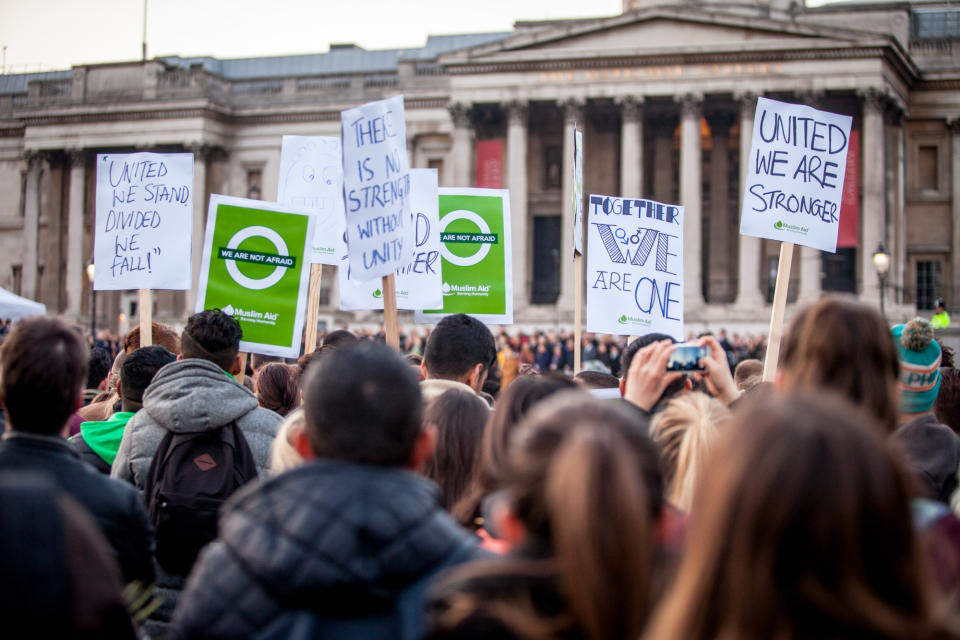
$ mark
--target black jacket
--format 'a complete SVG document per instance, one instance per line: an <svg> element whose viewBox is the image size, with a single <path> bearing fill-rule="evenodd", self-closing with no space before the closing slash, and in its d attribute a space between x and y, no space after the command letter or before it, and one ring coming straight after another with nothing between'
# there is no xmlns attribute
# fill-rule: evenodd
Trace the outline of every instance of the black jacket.
<svg viewBox="0 0 960 640"><path fill-rule="evenodd" d="M69 446L77 453L81 460L92 466L104 475L109 476L111 471L111 466L98 455L86 442L82 434L79 434L68 441Z"/></svg>
<svg viewBox="0 0 960 640"><path fill-rule="evenodd" d="M418 638L422 630L423 595L428 578L441 568L479 556L478 539L458 527L440 506L439 489L425 478L403 470L321 459L242 492L228 505L220 522L220 538L203 551L181 597L173 621L173 638L248 638L300 612L309 610L314 618L310 628L327 638L346 637Z"/></svg>
<svg viewBox="0 0 960 640"><path fill-rule="evenodd" d="M150 585L154 579L153 554L153 532L145 509L135 489L126 483L106 477L81 461L66 440L57 437L39 436L17 432L8 432L0 443L0 470L31 470L45 474L92 515L114 552L125 584L138 579Z"/></svg>

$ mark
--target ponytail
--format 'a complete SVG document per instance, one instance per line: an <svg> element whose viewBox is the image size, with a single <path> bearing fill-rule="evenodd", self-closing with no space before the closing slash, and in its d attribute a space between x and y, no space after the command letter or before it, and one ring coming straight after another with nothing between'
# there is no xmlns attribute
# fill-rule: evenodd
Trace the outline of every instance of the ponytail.
<svg viewBox="0 0 960 640"><path fill-rule="evenodd" d="M631 446L617 430L600 425L581 423L568 434L552 459L547 470L545 495L556 561L564 594L581 629L593 640L618 637L635 638L641 633L647 609L651 556L650 516L645 489L637 474L638 462Z"/></svg>

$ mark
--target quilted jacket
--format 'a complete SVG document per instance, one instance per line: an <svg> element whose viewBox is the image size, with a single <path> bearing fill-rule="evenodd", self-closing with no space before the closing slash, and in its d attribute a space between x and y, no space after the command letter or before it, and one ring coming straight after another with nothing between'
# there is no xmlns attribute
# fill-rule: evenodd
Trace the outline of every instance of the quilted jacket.
<svg viewBox="0 0 960 640"><path fill-rule="evenodd" d="M311 612L314 629L324 629L323 637L369 637L416 638L422 631L423 590L428 577L443 567L480 556L477 539L457 526L440 505L439 489L430 481L409 471L330 460L318 460L240 493L228 505L220 521L220 538L203 551L180 599L173 621L173 638L252 638L292 612ZM415 598L408 597L411 590L418 590Z"/></svg>

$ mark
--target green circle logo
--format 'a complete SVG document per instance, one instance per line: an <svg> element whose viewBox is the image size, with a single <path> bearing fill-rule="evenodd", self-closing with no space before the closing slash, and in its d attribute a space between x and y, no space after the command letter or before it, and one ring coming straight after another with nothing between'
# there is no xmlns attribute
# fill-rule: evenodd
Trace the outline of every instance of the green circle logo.
<svg viewBox="0 0 960 640"><path fill-rule="evenodd" d="M777 221L774 226L778 230L783 228L783 225L782 221Z"/></svg>

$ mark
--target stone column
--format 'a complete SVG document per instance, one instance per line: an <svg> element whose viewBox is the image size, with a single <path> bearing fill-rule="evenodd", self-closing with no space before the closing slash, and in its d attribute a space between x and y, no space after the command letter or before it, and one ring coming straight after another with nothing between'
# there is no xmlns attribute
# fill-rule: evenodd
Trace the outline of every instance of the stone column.
<svg viewBox="0 0 960 640"><path fill-rule="evenodd" d="M684 303L685 313L695 310L703 305L701 251L701 196L702 148L700 122L703 100L702 95L686 94L680 99L682 109L680 155L680 204L684 206Z"/></svg>
<svg viewBox="0 0 960 640"><path fill-rule="evenodd" d="M562 155L562 172L561 181L562 187L560 211L562 223L562 234L560 259L561 269L560 294L557 304L560 311L569 310L572 318L574 304L573 235L573 216L570 210L573 194L574 131L576 123L583 121L585 103L581 100L568 100L560 103L564 116Z"/></svg>
<svg viewBox="0 0 960 640"><path fill-rule="evenodd" d="M953 292L952 299L946 300L947 308L954 309L960 308L960 118L948 122L951 133L952 139L952 230L951 257Z"/></svg>
<svg viewBox="0 0 960 640"><path fill-rule="evenodd" d="M448 108L454 123L453 142L454 187L468 187L473 186L474 182L471 175L471 138L469 112L469 105L461 103L454 103Z"/></svg>
<svg viewBox="0 0 960 640"><path fill-rule="evenodd" d="M528 245L528 229L529 223L527 211L528 188L527 183L527 123L528 111L526 102L512 102L504 105L507 113L507 185L510 195L513 271L513 282L514 316L529 302L529 285L528 262L527 258L530 253Z"/></svg>
<svg viewBox="0 0 960 640"><path fill-rule="evenodd" d="M83 253L83 237L86 151L80 149L69 149L68 156L70 171L68 205L66 276L66 316L75 321L80 321L82 309L82 301L85 293L83 285L83 270L85 266L85 257Z"/></svg>
<svg viewBox="0 0 960 640"><path fill-rule="evenodd" d="M207 179L207 161L211 153L211 149L209 145L197 143L188 147L189 151L194 154L194 176L193 199L194 206L193 233L191 252L192 256L191 289L186 292L184 315L188 317L195 312L196 299L198 286L208 205L208 196L206 187Z"/></svg>
<svg viewBox="0 0 960 640"><path fill-rule="evenodd" d="M879 280L871 257L885 237L885 184L883 95L878 89L868 89L861 94L863 101L862 134L862 162L863 172L862 187L860 264L862 288L860 292L862 301L879 306Z"/></svg>
<svg viewBox="0 0 960 640"><path fill-rule="evenodd" d="M709 302L731 302L734 294L733 273L735 250L732 221L729 203L730 198L728 181L729 167L729 145L730 129L735 120L736 114L725 110L720 110L713 113L708 117L711 133L710 178L710 198L709 245L706 250L708 270L706 298Z"/></svg>
<svg viewBox="0 0 960 640"><path fill-rule="evenodd" d="M40 204L40 189L41 173L43 169L41 155L36 152L28 151L24 154L27 165L27 181L26 185L23 234L24 245L21 284L21 295L30 299L35 299L37 291L38 271L38 245Z"/></svg>
<svg viewBox="0 0 960 640"><path fill-rule="evenodd" d="M624 197L643 197L643 98L630 96L619 100L622 115L620 173L620 194Z"/></svg>
<svg viewBox="0 0 960 640"><path fill-rule="evenodd" d="M762 239L755 237L738 234L738 290L735 304L738 309L758 309L763 307L765 300L759 288L762 248ZM740 125L740 196L741 210L750 160L749 154L751 145L757 97L754 93L743 93L738 96L741 102Z"/></svg>

